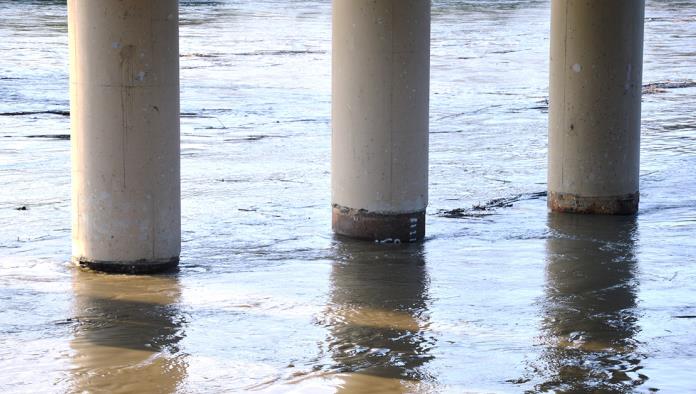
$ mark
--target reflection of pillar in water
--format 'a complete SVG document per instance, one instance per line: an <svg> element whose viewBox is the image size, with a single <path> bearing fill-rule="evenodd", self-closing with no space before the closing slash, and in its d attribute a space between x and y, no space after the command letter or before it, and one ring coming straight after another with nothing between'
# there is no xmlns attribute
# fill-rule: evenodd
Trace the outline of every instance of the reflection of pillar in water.
<svg viewBox="0 0 696 394"><path fill-rule="evenodd" d="M175 392L184 379L186 372L185 360L179 352L178 342L183 338L183 316L176 306L180 296L180 289L177 279L171 276L134 278L119 276L92 275L76 270L73 284L75 301L74 308L74 318L78 324L71 344L73 364L73 392L139 392L166 393Z"/></svg>
<svg viewBox="0 0 696 394"><path fill-rule="evenodd" d="M387 248L377 245L345 241L338 245L338 260L333 263L331 278L332 287L331 302L327 315L330 334L329 347L337 372L345 373L342 388L347 391L378 387L391 388L402 388L426 378L421 368L431 357L428 353L434 341L426 333L428 321L427 294L428 281L422 247L396 247Z"/></svg>
<svg viewBox="0 0 696 394"><path fill-rule="evenodd" d="M610 216L588 216L549 214L549 226L553 233L547 242L547 279L542 338L546 347L542 359L547 376L539 389L579 392L588 392L596 390L622 391L640 384L646 379L639 373L641 356L637 351L637 342L634 338L639 329L635 310L636 304L637 280L635 276L636 264L634 252L634 239L637 230L635 218Z"/></svg>

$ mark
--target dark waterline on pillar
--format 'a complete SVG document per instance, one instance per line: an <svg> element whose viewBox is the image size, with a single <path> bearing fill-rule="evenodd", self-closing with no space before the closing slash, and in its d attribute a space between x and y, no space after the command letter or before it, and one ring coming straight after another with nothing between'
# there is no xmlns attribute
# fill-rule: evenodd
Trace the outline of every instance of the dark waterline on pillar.
<svg viewBox="0 0 696 394"><path fill-rule="evenodd" d="M385 243L406 243L422 241L425 236L425 211L410 213L382 214L342 207L335 205L332 211L332 228L335 233L357 239L375 241Z"/></svg>
<svg viewBox="0 0 696 394"><path fill-rule="evenodd" d="M622 196L613 196L591 197L581 196L569 193L548 192L548 206L551 211L561 213L595 214L610 215L632 215L638 212L640 196L638 192Z"/></svg>
<svg viewBox="0 0 696 394"><path fill-rule="evenodd" d="M142 275L169 273L178 271L179 257L169 259L153 260L141 260L129 262L111 261L85 260L87 259L74 258L75 263L81 267L89 270L107 273L119 274Z"/></svg>

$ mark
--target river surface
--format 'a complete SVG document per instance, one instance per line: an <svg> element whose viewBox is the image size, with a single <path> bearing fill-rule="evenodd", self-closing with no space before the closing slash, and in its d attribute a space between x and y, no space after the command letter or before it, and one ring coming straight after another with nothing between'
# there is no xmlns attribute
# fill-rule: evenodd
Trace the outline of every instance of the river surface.
<svg viewBox="0 0 696 394"><path fill-rule="evenodd" d="M181 61L183 249L179 273L160 276L133 277L82 272L70 264L70 148L66 6L60 1L0 1L0 389L3 393L70 392L351 392L696 392L696 86L696 13L693 1L647 1L644 84L681 82L647 86L643 101L641 209L637 217L597 217L548 214L545 201L547 120L549 1L433 1L432 43L430 199L426 242L419 245L378 245L333 237L330 227L330 1L265 0L181 1Z"/></svg>

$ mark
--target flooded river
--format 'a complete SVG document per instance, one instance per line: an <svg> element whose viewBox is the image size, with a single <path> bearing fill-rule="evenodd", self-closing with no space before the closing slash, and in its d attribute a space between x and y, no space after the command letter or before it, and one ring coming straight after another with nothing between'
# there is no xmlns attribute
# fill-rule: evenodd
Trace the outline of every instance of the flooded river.
<svg viewBox="0 0 696 394"><path fill-rule="evenodd" d="M80 271L71 265L68 70L66 8L62 1L0 0L0 390L4 393L55 392L341 392L655 392L680 393L696 391L696 95L696 8L692 1L647 0L644 85L642 141L641 212L635 217L595 217L547 214L545 197L547 121L549 1L433 1L430 196L427 240L421 245L378 245L333 237L330 227L330 1L264 0L181 1L182 214L183 248L180 273L153 277L111 276Z"/></svg>

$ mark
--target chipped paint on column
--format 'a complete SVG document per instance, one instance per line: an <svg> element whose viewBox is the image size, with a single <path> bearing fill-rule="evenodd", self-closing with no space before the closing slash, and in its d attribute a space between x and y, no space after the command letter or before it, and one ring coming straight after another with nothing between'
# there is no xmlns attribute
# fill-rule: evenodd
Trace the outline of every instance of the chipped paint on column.
<svg viewBox="0 0 696 394"><path fill-rule="evenodd" d="M141 1L137 0L68 0L69 21L72 141L73 235L73 259L81 264L104 270L127 272L147 272L176 265L180 251L179 81L178 0Z"/></svg>
<svg viewBox="0 0 696 394"><path fill-rule="evenodd" d="M423 239L425 230L425 213L428 197L428 154L430 51L430 0L333 0L332 117L332 183L333 227L335 232L358 238L407 242Z"/></svg>
<svg viewBox="0 0 696 394"><path fill-rule="evenodd" d="M644 0L553 0L551 30L549 133L549 167L548 172L549 206L553 211L582 213L627 214L635 213L638 209L641 100L644 11Z"/></svg>

